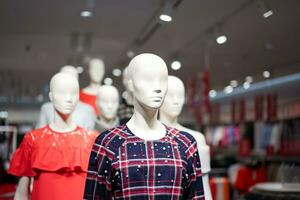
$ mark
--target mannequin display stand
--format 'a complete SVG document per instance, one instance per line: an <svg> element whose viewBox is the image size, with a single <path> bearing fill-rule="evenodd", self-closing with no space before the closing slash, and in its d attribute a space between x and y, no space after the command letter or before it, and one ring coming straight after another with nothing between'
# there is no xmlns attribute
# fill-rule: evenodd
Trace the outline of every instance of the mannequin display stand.
<svg viewBox="0 0 300 200"><path fill-rule="evenodd" d="M128 87L134 96L133 102L134 108L134 113L128 123L104 132L99 135L95 141L90 158L85 190L84 199L100 199L104 200L113 199L199 199L204 199L202 180L201 165L198 153L196 140L191 135L163 125L157 118L158 111L162 104L167 90L167 83L168 73L166 64L161 58L153 54L140 54L132 59L128 68Z"/></svg>
<svg viewBox="0 0 300 200"><path fill-rule="evenodd" d="M97 104L101 111L101 112L100 116L96 119L96 123L95 130L102 132L105 130L115 127L119 126L119 119L117 115L117 111L119 106L119 94L117 89L113 86L103 85L105 86L101 86L98 92L97 97Z"/></svg>
<svg viewBox="0 0 300 200"><path fill-rule="evenodd" d="M101 85L101 82L103 78L105 71L105 67L104 62L100 59L99 59L93 58L95 59L91 59L89 63L89 71L90 83L87 87L83 88L80 92L80 101L85 103L89 105L93 108L96 115L97 116L99 116L100 112L100 111L96 104L97 94L98 91Z"/></svg>
<svg viewBox="0 0 300 200"><path fill-rule="evenodd" d="M13 155L8 172L13 175L21 177L15 195L15 199L20 200L30 199L35 200L43 199L44 200L81 199L83 195L85 181L89 154L94 140L98 134L95 132L89 132L84 129L77 126L72 120L72 115L79 98L79 86L78 81L75 77L65 73L58 73L51 78L49 97L55 109L54 120L48 125L42 128L34 130L26 134L20 146ZM34 177L32 192L29 199L29 188L31 177Z"/></svg>
<svg viewBox="0 0 300 200"><path fill-rule="evenodd" d="M209 147L210 146L206 145L204 136L199 132L189 129L183 126L178 123L178 116L180 115L185 99L185 90L183 82L178 78L174 76L168 76L168 91L165 98L164 102L160 110L160 121L169 126L188 133L194 137L197 142L197 146L199 153L202 168L201 170L203 174L202 178L205 196L205 199L211 200L212 198L209 183L209 178L208 174L211 170L210 165L210 160Z"/></svg>

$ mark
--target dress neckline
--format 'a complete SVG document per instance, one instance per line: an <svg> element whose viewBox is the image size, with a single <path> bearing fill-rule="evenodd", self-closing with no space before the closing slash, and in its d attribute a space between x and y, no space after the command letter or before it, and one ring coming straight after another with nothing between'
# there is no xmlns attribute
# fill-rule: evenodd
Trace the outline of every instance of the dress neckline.
<svg viewBox="0 0 300 200"><path fill-rule="evenodd" d="M170 129L164 124L163 124L165 128L165 135L162 137L158 139L152 140L147 140L139 137L133 133L127 125L128 124L124 124L125 128L126 131L127 129L127 133L134 137L135 137L144 142L151 142L164 141L168 141L170 138Z"/></svg>
<svg viewBox="0 0 300 200"><path fill-rule="evenodd" d="M75 129L71 130L72 131L60 132L55 130L51 128L49 124L47 124L46 128L48 128L51 132L59 134L68 134L79 130L81 128L78 126L76 126Z"/></svg>

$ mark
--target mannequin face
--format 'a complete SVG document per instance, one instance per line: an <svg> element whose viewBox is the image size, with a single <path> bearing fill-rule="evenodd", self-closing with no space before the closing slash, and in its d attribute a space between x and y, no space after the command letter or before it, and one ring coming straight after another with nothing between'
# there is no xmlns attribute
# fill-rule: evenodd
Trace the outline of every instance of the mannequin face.
<svg viewBox="0 0 300 200"><path fill-rule="evenodd" d="M105 86L101 86L97 95L97 104L101 111L101 116L108 120L114 119L116 117L118 108L119 106L119 97L118 90L113 86L103 85Z"/></svg>
<svg viewBox="0 0 300 200"><path fill-rule="evenodd" d="M178 116L181 112L185 99L185 91L183 82L178 78L174 76L169 76L168 79L168 90L163 104L161 108L160 107L160 112L163 116L164 115L174 118L178 117Z"/></svg>
<svg viewBox="0 0 300 200"><path fill-rule="evenodd" d="M100 83L102 81L104 74L105 69L104 62L100 59L92 59L91 61L90 59L89 66L89 75L92 82L96 83Z"/></svg>
<svg viewBox="0 0 300 200"><path fill-rule="evenodd" d="M159 57L153 54L145 53L146 54L141 54L137 56L130 62L128 70L129 76L128 82L128 86L129 90L133 93L136 102L145 107L152 109L157 109L161 106L165 96L167 89L167 80L168 74L167 67L164 61Z"/></svg>
<svg viewBox="0 0 300 200"><path fill-rule="evenodd" d="M63 66L60 70L60 72L66 73L71 75L75 77L77 80L78 78L78 74L77 70L74 66L68 65Z"/></svg>
<svg viewBox="0 0 300 200"><path fill-rule="evenodd" d="M73 111L79 99L79 87L78 80L73 76L69 74L60 72L60 73L55 74L52 78L50 82L50 88L49 97L54 106L54 107L58 112L59 113L63 115L70 115Z"/></svg>

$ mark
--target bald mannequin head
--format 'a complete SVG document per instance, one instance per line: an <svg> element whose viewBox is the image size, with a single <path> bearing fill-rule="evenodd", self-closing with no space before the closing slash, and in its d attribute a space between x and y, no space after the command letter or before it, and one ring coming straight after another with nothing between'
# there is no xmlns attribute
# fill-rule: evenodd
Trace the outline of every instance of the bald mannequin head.
<svg viewBox="0 0 300 200"><path fill-rule="evenodd" d="M128 67L127 67L123 70L122 77L122 81L124 86L127 91L128 89L128 83L127 85L128 81Z"/></svg>
<svg viewBox="0 0 300 200"><path fill-rule="evenodd" d="M60 113L66 115L70 115L73 111L79 99L79 86L78 81L75 77L71 75L66 73L61 72L56 74L51 78L50 83L50 88L49 97L54 106L55 109Z"/></svg>
<svg viewBox="0 0 300 200"><path fill-rule="evenodd" d="M94 58L89 61L89 71L88 71L90 78L91 82L98 83L100 83L102 81L105 71L105 66L103 60L96 58Z"/></svg>
<svg viewBox="0 0 300 200"><path fill-rule="evenodd" d="M157 109L161 106L167 90L167 83L168 73L167 66L163 59L158 56L154 54L147 53L143 53L133 58L129 64L128 69L128 89L134 94L135 103L138 103L148 108Z"/></svg>
<svg viewBox="0 0 300 200"><path fill-rule="evenodd" d="M181 112L185 99L185 90L183 82L178 78L174 76L169 76L168 79L168 90L163 104L161 108L160 109L160 113L161 115L165 115L171 118L177 118Z"/></svg>
<svg viewBox="0 0 300 200"><path fill-rule="evenodd" d="M60 70L60 72L69 74L73 76L78 79L78 73L77 69L73 66L69 65L67 65L63 66Z"/></svg>
<svg viewBox="0 0 300 200"><path fill-rule="evenodd" d="M101 116L105 118L106 120L110 120L115 118L117 114L117 112L119 105L119 95L118 91L114 86L108 85L104 85L99 88L97 96L97 104L101 111Z"/></svg>

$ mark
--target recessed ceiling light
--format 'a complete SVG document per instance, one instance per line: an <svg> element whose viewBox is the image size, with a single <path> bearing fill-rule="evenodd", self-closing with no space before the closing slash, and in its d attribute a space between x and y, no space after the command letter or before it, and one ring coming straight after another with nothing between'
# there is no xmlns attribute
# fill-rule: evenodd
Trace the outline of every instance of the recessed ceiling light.
<svg viewBox="0 0 300 200"><path fill-rule="evenodd" d="M132 50L129 50L129 52L128 50L126 54L128 58L133 58L135 54Z"/></svg>
<svg viewBox="0 0 300 200"><path fill-rule="evenodd" d="M238 81L236 80L232 80L231 79L230 84L232 87L237 87L238 85Z"/></svg>
<svg viewBox="0 0 300 200"><path fill-rule="evenodd" d="M83 73L84 69L82 66L77 66L76 69L78 73L79 74Z"/></svg>
<svg viewBox="0 0 300 200"><path fill-rule="evenodd" d="M229 85L230 86L226 86L224 89L224 92L227 94L231 93L232 91L233 93L233 87Z"/></svg>
<svg viewBox="0 0 300 200"><path fill-rule="evenodd" d="M227 37L225 35L221 35L216 38L216 42L219 44L223 44L227 41Z"/></svg>
<svg viewBox="0 0 300 200"><path fill-rule="evenodd" d="M171 64L171 68L174 70L179 70L181 67L181 62L177 60L173 61Z"/></svg>
<svg viewBox="0 0 300 200"><path fill-rule="evenodd" d="M253 77L251 76L247 76L245 79L246 82L251 83L253 82Z"/></svg>
<svg viewBox="0 0 300 200"><path fill-rule="evenodd" d="M270 74L271 75L269 71L264 71L263 73L263 77L266 78L270 78Z"/></svg>
<svg viewBox="0 0 300 200"><path fill-rule="evenodd" d="M246 81L246 82L243 83L243 85L244 89L248 89L250 87L250 83Z"/></svg>
<svg viewBox="0 0 300 200"><path fill-rule="evenodd" d="M209 92L209 96L212 98L214 98L216 95L218 93L214 90L210 90Z"/></svg>
<svg viewBox="0 0 300 200"><path fill-rule="evenodd" d="M90 11L83 11L80 13L81 17L87 18L92 16L92 12Z"/></svg>
<svg viewBox="0 0 300 200"><path fill-rule="evenodd" d="M172 9L172 4L170 0L167 0L164 6L164 8L162 12L159 17L161 21L166 22L171 22L172 20L172 15L171 17Z"/></svg>
<svg viewBox="0 0 300 200"><path fill-rule="evenodd" d="M263 14L264 18L267 18L271 16L272 14L273 16L273 11L271 10L269 10L264 13Z"/></svg>

